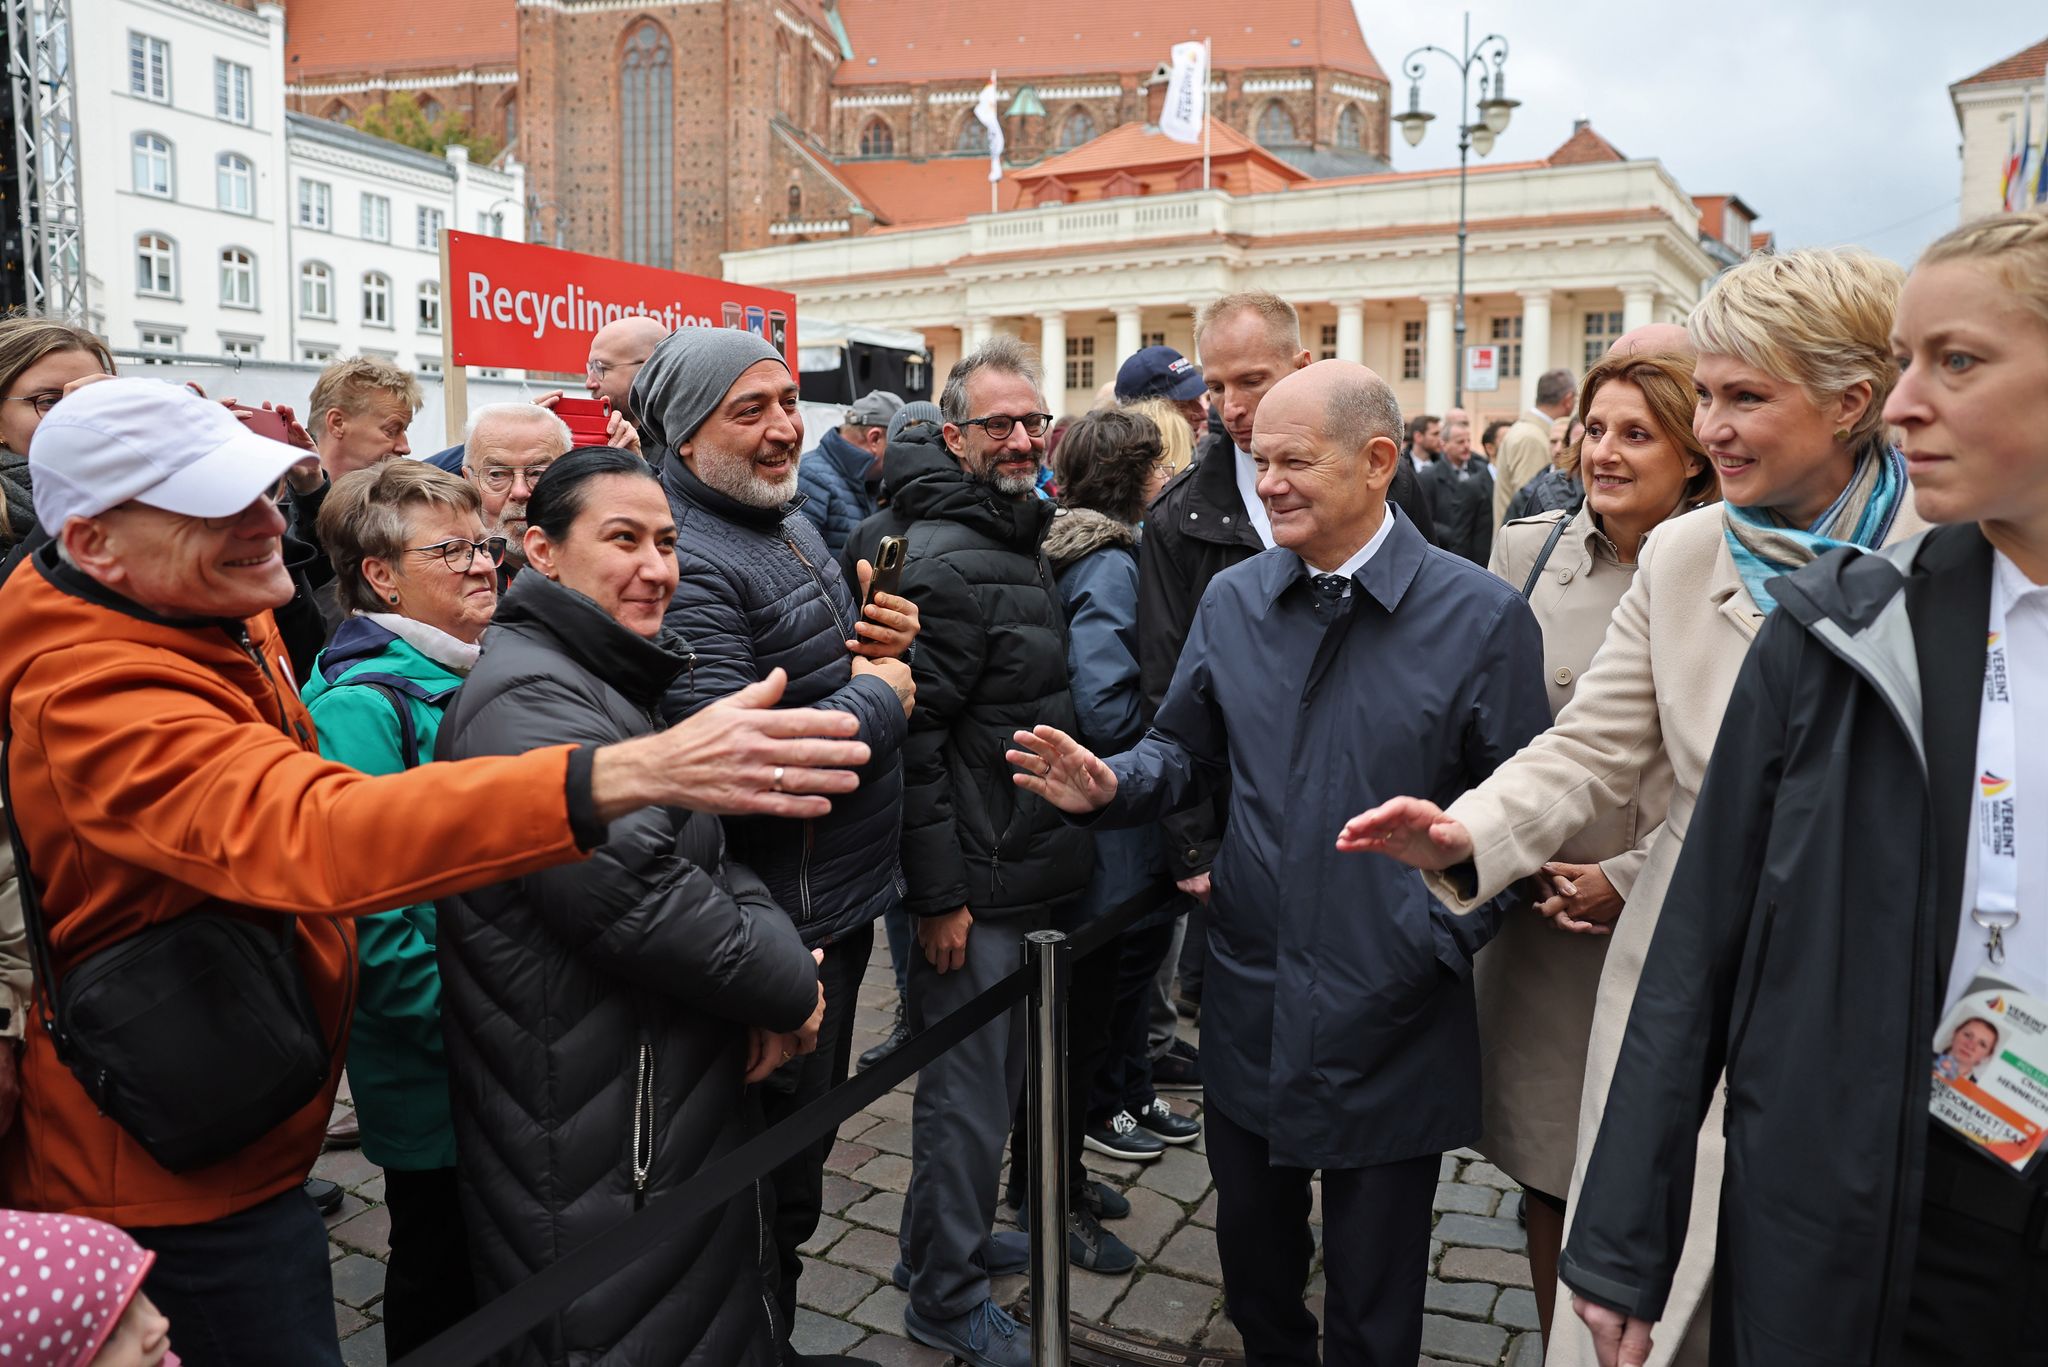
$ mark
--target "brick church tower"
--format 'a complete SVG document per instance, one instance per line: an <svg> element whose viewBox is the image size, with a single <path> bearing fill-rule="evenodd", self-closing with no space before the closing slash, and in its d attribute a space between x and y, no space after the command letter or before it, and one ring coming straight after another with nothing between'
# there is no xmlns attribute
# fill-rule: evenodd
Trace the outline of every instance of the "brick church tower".
<svg viewBox="0 0 2048 1367"><path fill-rule="evenodd" d="M815 0L697 0L632 8L525 0L518 7L518 77L523 115L519 154L528 165L539 236L578 250L716 276L724 249L767 241L769 223L784 214L778 138L817 139L829 120L829 84L841 56L827 10Z"/></svg>

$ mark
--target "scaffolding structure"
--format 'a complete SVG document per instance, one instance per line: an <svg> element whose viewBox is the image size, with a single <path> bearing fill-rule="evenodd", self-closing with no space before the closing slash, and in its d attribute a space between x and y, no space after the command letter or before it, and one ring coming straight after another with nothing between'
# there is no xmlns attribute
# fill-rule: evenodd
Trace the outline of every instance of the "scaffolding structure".
<svg viewBox="0 0 2048 1367"><path fill-rule="evenodd" d="M0 103L0 160L0 305L82 322L88 318L73 47L72 0L0 0L4 17L9 99Z"/></svg>

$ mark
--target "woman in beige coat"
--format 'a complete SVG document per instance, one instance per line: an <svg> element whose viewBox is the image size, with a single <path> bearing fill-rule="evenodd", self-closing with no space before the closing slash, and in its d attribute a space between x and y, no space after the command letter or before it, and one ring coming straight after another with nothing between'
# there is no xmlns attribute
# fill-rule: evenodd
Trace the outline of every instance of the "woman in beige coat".
<svg viewBox="0 0 2048 1367"><path fill-rule="evenodd" d="M1802 251L1752 258L1725 274L1692 314L1687 327L1696 346L1694 431L1716 467L1724 502L1674 519L1648 538L1600 651L1552 728L1446 811L1421 798L1396 798L1354 818L1339 836L1339 848L1382 853L1430 871L1431 890L1455 911L1469 911L1541 867L1597 820L1625 809L1660 763L1668 763L1674 785L1665 819L1617 921L1601 977L1584 1082L1572 1195L1581 1181L1646 951L1737 671L1773 601L1766 583L1838 544L1887 545L1925 528L1912 509L1901 459L1886 440L1880 412L1897 375L1888 336L1902 273L1895 265L1860 252ZM1650 1365L1704 1363L1721 1160L1719 1106L1702 1125L1689 1236ZM1612 1361L1621 1318L1587 1303L1590 1329L1559 1319L1546 1360L1554 1367Z"/></svg>
<svg viewBox="0 0 2048 1367"><path fill-rule="evenodd" d="M1542 1332L1548 1338L1579 1119L1581 1086L1610 925L1638 880L1672 787L1669 762L1660 755L1640 777L1630 800L1567 840L1543 870L1554 886L1535 912L1512 914L1474 964L1481 1049L1483 1135L1476 1147L1524 1188L1529 1254ZM1507 523L1495 540L1491 570L1525 594L1543 630L1545 679L1554 718L1566 706L1605 636L1614 609L1633 579L1642 542L1657 525L1713 499L1718 481L1691 428L1693 362L1690 355L1610 356L1581 382L1577 420L1586 432L1571 460L1588 493L1579 512L1553 511Z"/></svg>

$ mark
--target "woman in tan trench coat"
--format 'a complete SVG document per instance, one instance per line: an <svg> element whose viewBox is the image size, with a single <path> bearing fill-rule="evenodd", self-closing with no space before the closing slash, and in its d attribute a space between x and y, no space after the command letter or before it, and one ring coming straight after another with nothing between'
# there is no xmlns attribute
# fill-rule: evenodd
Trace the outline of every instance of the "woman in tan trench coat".
<svg viewBox="0 0 2048 1367"><path fill-rule="evenodd" d="M1864 253L1813 250L1752 258L1723 275L1687 322L1696 348L1694 432L1715 464L1724 502L1674 519L1649 538L1595 660L1551 729L1445 811L1420 798L1396 798L1346 823L1339 848L1383 853L1429 871L1432 891L1454 911L1469 911L1541 867L1596 820L1626 808L1660 760L1669 764L1674 786L1665 818L1619 918L1603 965L1584 1082L1571 1194L1581 1182L1642 965L1738 668L1773 602L1764 584L1837 544L1888 545L1925 529L1912 507L1901 460L1885 439L1880 410L1897 376L1888 336L1902 271ZM1706 1363L1709 1296L1722 1158L1719 1102L1702 1127L1688 1236L1650 1366ZM1596 1333L1618 1341L1621 1320L1590 1304L1592 1332L1565 1316L1555 1323L1546 1361L1553 1367L1593 1367Z"/></svg>
<svg viewBox="0 0 2048 1367"><path fill-rule="evenodd" d="M1582 1081L1610 925L1646 863L1652 833L1662 824L1672 785L1669 762L1660 755L1639 779L1633 798L1566 841L1544 872L1563 883L1532 913L1510 914L1474 966L1480 1032L1483 1135L1476 1147L1524 1188L1530 1259L1542 1332L1550 1335L1557 1264L1576 1145ZM1633 579L1642 542L1657 525L1714 498L1718 483L1691 429L1694 403L1691 355L1610 355L1581 382L1577 418L1586 433L1572 460L1588 494L1577 514L1557 510L1507 523L1495 540L1491 570L1526 595L1543 630L1545 681L1554 717L1566 706L1605 636L1614 609Z"/></svg>

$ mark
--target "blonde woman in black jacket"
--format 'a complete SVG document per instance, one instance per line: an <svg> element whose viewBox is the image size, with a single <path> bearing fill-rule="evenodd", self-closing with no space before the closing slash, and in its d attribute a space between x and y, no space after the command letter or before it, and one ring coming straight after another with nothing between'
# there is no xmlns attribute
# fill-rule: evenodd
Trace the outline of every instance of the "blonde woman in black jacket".
<svg viewBox="0 0 2048 1367"><path fill-rule="evenodd" d="M1643 974L1560 1271L1607 1364L1644 1363L1684 1239L1695 1134L1725 1065L1727 1154L1713 1308L1713 1361L1759 1367L2048 1362L2048 1195L2026 1138L1984 1133L1962 1084L1936 1077L1932 1062L1958 1020L1983 1011L2006 1026L1996 1054L1976 1069L1980 1095L2038 1126L2048 1115L2038 1082L2048 1051L2048 689L2048 209L1967 224L1930 246L1902 294L1893 340L1903 374L1883 413L1900 432L1920 512L1942 526L1879 553L1838 550L1772 585L1783 609L1767 621L1738 679Z"/></svg>

